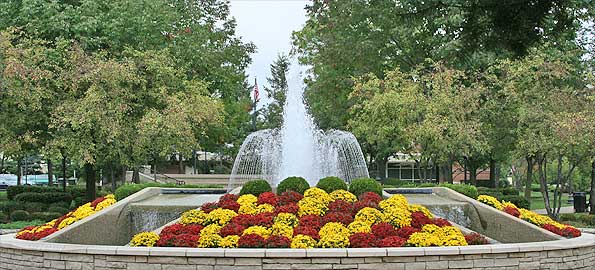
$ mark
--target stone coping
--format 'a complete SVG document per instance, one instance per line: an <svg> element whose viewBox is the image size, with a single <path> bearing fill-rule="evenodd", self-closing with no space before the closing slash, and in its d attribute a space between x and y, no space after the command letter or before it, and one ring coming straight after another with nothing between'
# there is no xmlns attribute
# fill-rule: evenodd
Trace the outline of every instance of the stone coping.
<svg viewBox="0 0 595 270"><path fill-rule="evenodd" d="M245 257L254 258L313 258L317 257L332 258L361 257L392 257L458 255L487 254L546 251L564 250L586 247L595 247L595 235L589 234L584 234L577 238L551 241L525 243L445 247L422 247L380 248L351 248L321 249L317 248L309 249L253 249L195 248L155 247L141 247L107 246L63 244L21 240L14 238L15 234L0 235L0 248L47 252L104 255L164 256L179 257L222 257L241 258Z"/></svg>

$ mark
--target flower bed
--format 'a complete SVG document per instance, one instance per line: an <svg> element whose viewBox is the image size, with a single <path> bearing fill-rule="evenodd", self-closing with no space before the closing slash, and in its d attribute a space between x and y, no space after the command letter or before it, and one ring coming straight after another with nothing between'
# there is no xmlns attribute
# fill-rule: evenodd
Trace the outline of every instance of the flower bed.
<svg viewBox="0 0 595 270"><path fill-rule="evenodd" d="M491 206L510 215L517 217L542 228L561 236L572 238L580 236L581 234L580 230L570 225L559 223L547 216L541 215L523 208L519 208L512 203L505 201L500 201L494 197L487 195L481 195L476 199L483 203Z"/></svg>
<svg viewBox="0 0 595 270"><path fill-rule="evenodd" d="M437 246L453 246L468 245L464 234L446 220L434 217L426 208L420 205L409 204L404 196L396 195L384 200L377 193L369 192L361 194L359 199L353 194L344 190L336 190L330 193L318 188L308 188L303 195L292 191L284 192L279 195L269 192L264 192L257 197L250 194L240 196L227 194L215 203L207 203L199 209L187 211L182 215L179 223L164 228L159 235L150 231L136 234L130 242L131 246L190 247L212 248L353 248L414 246L418 247ZM474 243L485 244L480 235L473 235Z"/></svg>
<svg viewBox="0 0 595 270"><path fill-rule="evenodd" d="M24 240L36 241L48 236L76 222L94 214L105 208L106 208L116 203L115 196L111 194L106 196L98 198L92 202L83 205L61 217L39 226L29 226L24 228L17 233L16 238Z"/></svg>

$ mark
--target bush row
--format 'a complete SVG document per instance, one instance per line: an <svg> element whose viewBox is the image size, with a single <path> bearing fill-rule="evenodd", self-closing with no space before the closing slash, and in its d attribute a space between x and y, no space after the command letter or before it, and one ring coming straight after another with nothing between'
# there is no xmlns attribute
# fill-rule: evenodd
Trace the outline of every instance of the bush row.
<svg viewBox="0 0 595 270"><path fill-rule="evenodd" d="M324 190L328 193L340 189L347 190L357 196L362 193L370 191L378 194L382 197L382 187L376 180L369 178L362 178L353 180L349 185L343 180L337 177L325 177L319 181L316 187ZM310 187L307 181L301 177L288 177L279 183L277 187L277 193L280 194L287 191L294 191L303 194L305 190ZM244 184L239 195L250 194L257 196L264 192L271 191L272 189L269 183L265 180L253 180Z"/></svg>
<svg viewBox="0 0 595 270"><path fill-rule="evenodd" d="M177 185L172 183L164 184L151 182L153 183L133 184L127 184L123 185L116 189L114 193L116 200L120 201L121 200L145 188L149 187L178 188L222 188L222 186L220 185L205 184L201 185Z"/></svg>
<svg viewBox="0 0 595 270"><path fill-rule="evenodd" d="M71 202L73 199L71 194L66 192L49 192L45 193L25 192L26 193L21 193L15 196L14 200L18 202L32 202L49 204L59 202Z"/></svg>
<svg viewBox="0 0 595 270"><path fill-rule="evenodd" d="M565 222L571 221L572 222L578 222L582 223L586 225L595 226L595 215L591 215L584 213L562 213L564 214L560 214L560 221Z"/></svg>
<svg viewBox="0 0 595 270"><path fill-rule="evenodd" d="M23 221L40 220L46 222L53 220L62 216L62 213L54 212L38 212L30 213L24 210L16 210L10 214L10 221L15 222L19 221ZM2 212L0 215L0 222L4 222L8 221L8 216Z"/></svg>

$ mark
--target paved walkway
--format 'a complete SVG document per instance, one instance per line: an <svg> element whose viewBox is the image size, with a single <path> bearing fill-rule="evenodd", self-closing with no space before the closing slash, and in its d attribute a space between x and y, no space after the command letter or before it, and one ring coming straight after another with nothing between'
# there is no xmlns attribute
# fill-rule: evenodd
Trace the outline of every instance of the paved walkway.
<svg viewBox="0 0 595 270"><path fill-rule="evenodd" d="M561 213L574 213L574 207L572 206L567 206L565 207L561 207L560 212ZM539 214L547 214L547 213L546 209L537 209L535 210L531 210Z"/></svg>

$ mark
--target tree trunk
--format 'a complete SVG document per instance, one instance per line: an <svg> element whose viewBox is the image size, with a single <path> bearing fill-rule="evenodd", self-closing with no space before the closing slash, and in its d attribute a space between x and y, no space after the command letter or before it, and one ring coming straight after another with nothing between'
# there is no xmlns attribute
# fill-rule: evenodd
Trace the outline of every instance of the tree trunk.
<svg viewBox="0 0 595 270"><path fill-rule="evenodd" d="M53 186L54 179L53 178L53 164L51 160L52 159L48 159L47 161L48 171L48 186Z"/></svg>
<svg viewBox="0 0 595 270"><path fill-rule="evenodd" d="M111 186L111 192L114 193L117 187L115 173L114 167L112 166L110 166L109 169L109 179Z"/></svg>
<svg viewBox="0 0 595 270"><path fill-rule="evenodd" d="M468 176L467 172L468 170L467 166L468 162L466 158L463 164L463 168L464 180L464 184L468 184Z"/></svg>
<svg viewBox="0 0 595 270"><path fill-rule="evenodd" d="M140 178L139 169L135 167L133 170L132 181L132 182L136 184L140 184Z"/></svg>
<svg viewBox="0 0 595 270"><path fill-rule="evenodd" d="M539 179L541 192L543 196L544 203L546 210L548 216L552 217L553 213L552 214L552 209L550 204L549 193L547 183L547 160L545 156L540 159L538 158L537 164L538 164Z"/></svg>
<svg viewBox="0 0 595 270"><path fill-rule="evenodd" d="M0 173L4 173L4 167L5 157L3 153L0 158Z"/></svg>
<svg viewBox="0 0 595 270"><path fill-rule="evenodd" d="M526 199L530 201L532 189L531 188L533 177L533 158L529 156L526 157L527 163L527 171L525 187L524 196Z"/></svg>
<svg viewBox="0 0 595 270"><path fill-rule="evenodd" d="M590 208L589 213L593 215L595 214L595 160L593 160L592 163L591 179L590 196L589 202Z"/></svg>
<svg viewBox="0 0 595 270"><path fill-rule="evenodd" d="M21 168L22 164L22 160L20 159L18 159L17 164L17 185L20 186L22 185L22 172Z"/></svg>
<svg viewBox="0 0 595 270"><path fill-rule="evenodd" d="M477 168L472 166L469 171L470 175L470 180L473 186L477 186Z"/></svg>
<svg viewBox="0 0 595 270"><path fill-rule="evenodd" d="M386 167L387 159L389 158L381 158L377 157L376 160L377 173L376 178L379 179L384 180L386 177Z"/></svg>
<svg viewBox="0 0 595 270"><path fill-rule="evenodd" d="M180 154L177 156L179 157L178 162L179 160L179 172L177 173L181 174L185 174L183 159L182 155Z"/></svg>
<svg viewBox="0 0 595 270"><path fill-rule="evenodd" d="M86 189L86 198L88 202L95 200L96 196L96 174L95 169L93 165L87 162L84 166L85 173Z"/></svg>
<svg viewBox="0 0 595 270"><path fill-rule="evenodd" d="M447 163L441 166L440 171L439 183L452 183L453 179L452 174L452 163L448 162Z"/></svg>
<svg viewBox="0 0 595 270"><path fill-rule="evenodd" d="M63 155L62 162L62 176L63 180L62 183L63 191L66 191L67 179L66 173L67 169L66 170L66 165L67 159L66 161L66 156Z"/></svg>
<svg viewBox="0 0 595 270"><path fill-rule="evenodd" d="M494 188L498 188L498 175L496 171L497 169L497 165L495 160L491 159L490 160L490 186Z"/></svg>

